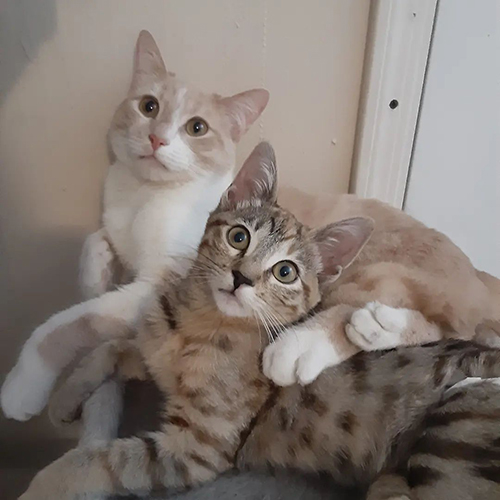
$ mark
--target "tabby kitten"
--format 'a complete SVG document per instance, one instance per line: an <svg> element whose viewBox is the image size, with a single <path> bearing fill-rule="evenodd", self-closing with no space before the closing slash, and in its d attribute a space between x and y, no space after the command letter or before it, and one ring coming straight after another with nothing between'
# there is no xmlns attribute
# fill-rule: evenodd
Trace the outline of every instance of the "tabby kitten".
<svg viewBox="0 0 500 500"><path fill-rule="evenodd" d="M5 381L1 393L1 404L6 417L24 421L43 410L56 379L84 348L93 348L105 339L132 335L144 302L153 291L157 278L166 266L183 273L195 256L209 213L216 207L221 195L234 178L236 144L266 107L269 95L265 89L255 89L229 97L203 93L188 87L167 71L158 47L150 34L144 30L138 38L131 86L125 99L119 106L113 118L109 133L109 141L114 160L105 180L103 227L87 239L83 250L81 280L84 294L89 300L56 314L35 330L24 346L18 362ZM119 389L109 382L84 411L90 433L88 439L114 437L120 405ZM116 290L117 268L125 268L134 281Z"/></svg>
<svg viewBox="0 0 500 500"><path fill-rule="evenodd" d="M137 344L140 354L121 340L113 345L103 344L92 356L103 353L108 366L99 359L94 367L101 368L101 375L93 368L73 387L80 388L79 398L98 380L118 367L132 375L142 356L152 377L168 398L162 431L69 452L37 475L22 500L72 499L84 494L147 494L160 488L179 489L205 482L235 466L256 468L273 466L329 472L338 483L367 485L383 472L391 472L408 454L430 407L438 404L449 381L458 371L477 376L496 376L500 374L500 352L487 347L457 341L385 352L362 353L338 366L325 371L310 386L277 387L261 373L262 353L277 322L288 324L300 322L318 307L327 273L334 272L339 260L352 258L371 231L369 221L357 219L311 231L275 204L276 172L273 153L269 146L263 143L255 149L207 222L196 262L185 279L168 271L142 326ZM497 483L484 479L482 498L490 498Z"/></svg>

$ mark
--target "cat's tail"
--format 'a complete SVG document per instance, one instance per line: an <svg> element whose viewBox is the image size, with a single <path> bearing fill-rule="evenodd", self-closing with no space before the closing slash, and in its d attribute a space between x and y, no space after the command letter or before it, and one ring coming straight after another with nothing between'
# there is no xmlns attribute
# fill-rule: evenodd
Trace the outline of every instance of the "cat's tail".
<svg viewBox="0 0 500 500"><path fill-rule="evenodd" d="M227 471L233 466L232 459L225 456L228 454L219 449L221 442L200 427L188 428L188 422L177 416L178 421L168 433L149 433L143 436L114 440L109 443L79 448L70 451L44 469L35 476L28 489L18 500L39 500L81 498L94 498L94 495L130 495L149 496L150 493L160 493L166 490L182 490L213 479L220 473Z"/></svg>

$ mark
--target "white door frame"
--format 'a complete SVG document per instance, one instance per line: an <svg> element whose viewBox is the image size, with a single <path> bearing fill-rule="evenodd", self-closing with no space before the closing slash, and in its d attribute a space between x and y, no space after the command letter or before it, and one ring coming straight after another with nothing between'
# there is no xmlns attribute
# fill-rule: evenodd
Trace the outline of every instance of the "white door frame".
<svg viewBox="0 0 500 500"><path fill-rule="evenodd" d="M376 198L402 209L417 123L438 0L373 0L371 11L362 89L351 180L351 191L362 197Z"/></svg>

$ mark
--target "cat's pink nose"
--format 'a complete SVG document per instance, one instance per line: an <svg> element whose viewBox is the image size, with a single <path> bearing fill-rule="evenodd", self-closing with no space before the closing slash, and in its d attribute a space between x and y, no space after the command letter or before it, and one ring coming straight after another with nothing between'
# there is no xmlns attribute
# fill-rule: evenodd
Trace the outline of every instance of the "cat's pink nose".
<svg viewBox="0 0 500 500"><path fill-rule="evenodd" d="M152 146L154 151L158 150L161 146L165 146L168 145L168 141L164 139L160 138L156 135L154 134L150 134L149 137Z"/></svg>

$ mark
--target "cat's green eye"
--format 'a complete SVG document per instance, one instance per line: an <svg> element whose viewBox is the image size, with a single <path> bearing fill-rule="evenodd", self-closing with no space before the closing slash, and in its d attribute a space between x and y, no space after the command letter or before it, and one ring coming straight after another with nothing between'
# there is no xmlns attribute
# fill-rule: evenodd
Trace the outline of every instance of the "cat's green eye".
<svg viewBox="0 0 500 500"><path fill-rule="evenodd" d="M250 243L250 235L248 231L245 227L241 226L235 226L228 231L227 236L228 243L234 248L238 250L246 250Z"/></svg>
<svg viewBox="0 0 500 500"><path fill-rule="evenodd" d="M192 117L186 124L186 130L189 135L195 137L200 137L206 135L209 129L209 127L206 121L199 117Z"/></svg>
<svg viewBox="0 0 500 500"><path fill-rule="evenodd" d="M159 105L158 101L155 97L151 96L144 96L141 100L139 104L139 108L142 114L149 118L156 118L159 112Z"/></svg>
<svg viewBox="0 0 500 500"><path fill-rule="evenodd" d="M275 278L282 283L286 284L290 284L296 281L298 275L298 271L297 267L293 262L285 260L277 263L273 266L272 271Z"/></svg>

